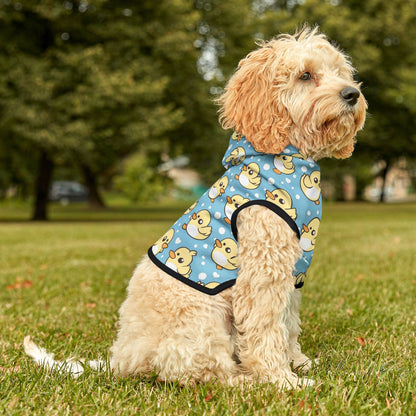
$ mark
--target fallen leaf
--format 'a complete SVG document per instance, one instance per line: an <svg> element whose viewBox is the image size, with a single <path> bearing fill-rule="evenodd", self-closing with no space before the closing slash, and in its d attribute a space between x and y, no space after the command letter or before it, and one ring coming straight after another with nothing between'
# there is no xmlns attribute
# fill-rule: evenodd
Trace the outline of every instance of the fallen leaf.
<svg viewBox="0 0 416 416"><path fill-rule="evenodd" d="M358 274L355 278L354 280L356 281L360 281L364 278L364 274Z"/></svg>
<svg viewBox="0 0 416 416"><path fill-rule="evenodd" d="M351 309L347 308L346 312L351 316L353 316L353 311Z"/></svg>
<svg viewBox="0 0 416 416"><path fill-rule="evenodd" d="M29 280L24 280L26 281L17 281L16 283L6 286L6 290L11 290L24 288L28 288L32 286L33 286L33 282Z"/></svg>
<svg viewBox="0 0 416 416"><path fill-rule="evenodd" d="M205 401L208 402L212 400L213 398L213 394L211 390L209 390L209 392L207 396L205 397Z"/></svg>
<svg viewBox="0 0 416 416"><path fill-rule="evenodd" d="M88 303L84 306L87 308L93 309L94 308L98 305L97 304L93 302L89 303Z"/></svg>
<svg viewBox="0 0 416 416"><path fill-rule="evenodd" d="M366 344L365 340L361 337L355 337L355 338L361 346L364 346Z"/></svg>
<svg viewBox="0 0 416 416"><path fill-rule="evenodd" d="M299 400L298 403L298 410L302 410L304 407L304 400Z"/></svg>

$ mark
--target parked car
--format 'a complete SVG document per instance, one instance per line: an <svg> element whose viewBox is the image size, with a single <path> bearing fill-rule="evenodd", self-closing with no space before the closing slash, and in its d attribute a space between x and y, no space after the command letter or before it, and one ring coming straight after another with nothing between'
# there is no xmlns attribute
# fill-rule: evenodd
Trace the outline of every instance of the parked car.
<svg viewBox="0 0 416 416"><path fill-rule="evenodd" d="M49 193L49 200L59 202L64 205L66 205L71 202L78 202L87 201L89 193L87 188L81 184L77 182L73 181L56 181L52 183Z"/></svg>

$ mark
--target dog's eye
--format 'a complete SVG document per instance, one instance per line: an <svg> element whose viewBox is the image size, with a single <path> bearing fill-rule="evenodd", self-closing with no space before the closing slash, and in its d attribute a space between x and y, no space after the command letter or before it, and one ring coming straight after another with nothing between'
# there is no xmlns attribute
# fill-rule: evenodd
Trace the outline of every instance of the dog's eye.
<svg viewBox="0 0 416 416"><path fill-rule="evenodd" d="M311 79L312 77L310 73L309 72L305 72L298 78L303 81L307 81Z"/></svg>

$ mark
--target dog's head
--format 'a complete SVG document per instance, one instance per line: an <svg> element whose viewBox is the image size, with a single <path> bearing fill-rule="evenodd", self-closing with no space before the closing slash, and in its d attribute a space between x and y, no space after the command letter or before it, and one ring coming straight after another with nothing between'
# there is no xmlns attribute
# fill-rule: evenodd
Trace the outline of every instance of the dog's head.
<svg viewBox="0 0 416 416"><path fill-rule="evenodd" d="M306 28L293 36L283 35L263 44L240 61L238 69L230 79L223 93L218 101L221 105L220 119L224 128L232 128L244 135L253 145L257 151L267 153L280 153L287 145L292 144L302 152L316 159L326 157L347 158L353 152L356 134L364 125L367 105L358 85L353 79L354 69L346 56L328 42L325 36L316 29Z"/></svg>

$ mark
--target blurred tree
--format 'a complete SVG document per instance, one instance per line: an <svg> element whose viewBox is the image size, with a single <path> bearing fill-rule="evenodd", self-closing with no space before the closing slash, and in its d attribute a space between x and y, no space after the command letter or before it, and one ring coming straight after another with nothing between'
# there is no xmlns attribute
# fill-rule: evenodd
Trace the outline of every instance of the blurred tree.
<svg viewBox="0 0 416 416"><path fill-rule="evenodd" d="M208 181L221 167L217 155L226 148L228 134L220 131L213 99L241 57L252 47L252 11L249 0L231 0L227 3L216 0L165 0L160 2L123 0L116 2L102 0L92 3L83 0L54 3L49 0L0 3L0 39L6 47L0 54L0 70L1 107L0 126L3 135L33 147L30 157L39 159L35 192L34 219L46 218L46 196L55 163L77 163L95 204L102 204L97 188L97 178L114 175L120 159L138 150L147 156L153 165L159 163L161 152L174 156L185 152Z"/></svg>
<svg viewBox="0 0 416 416"><path fill-rule="evenodd" d="M190 158L191 166L196 168L207 185L211 184L213 179L223 170L221 163L221 155L225 150L228 144L229 133L222 130L218 122L217 112L218 108L214 101L222 89L226 80L237 66L239 60L254 46L253 37L253 13L251 7L251 0L196 0L193 5L198 16L194 45L192 52L194 58L185 62L177 56L172 56L170 63L176 74L172 79L168 87L170 94L169 98L174 101L176 105L185 110L186 122L179 126L170 133L171 145L171 154L176 155L186 153Z"/></svg>
<svg viewBox="0 0 416 416"><path fill-rule="evenodd" d="M157 201L166 197L167 190L172 183L166 175L161 175L149 162L149 158L145 155L137 153L125 159L123 163L124 165L123 173L115 178L115 188L123 193L129 200L134 202L151 201Z"/></svg>
<svg viewBox="0 0 416 416"><path fill-rule="evenodd" d="M168 45L167 39L177 36L193 48L195 18L191 1L165 1L156 8L149 2L119 1L115 6L113 2L103 0L91 5L85 1L56 3L45 0L2 3L0 9L0 39L5 46L0 55L0 85L3 93L0 98L0 130L3 136L30 145L33 150L27 157L38 159L35 189L34 219L46 219L47 195L56 158L76 161L82 170L91 195L96 196L96 203L101 203L96 188L96 176L114 168L121 158L140 146L149 151L162 151L167 140L164 134L184 121L183 110L165 100L170 71L163 60L154 55L155 43L165 41L165 49L172 51L177 40ZM181 48L177 47L175 53L181 56Z"/></svg>

